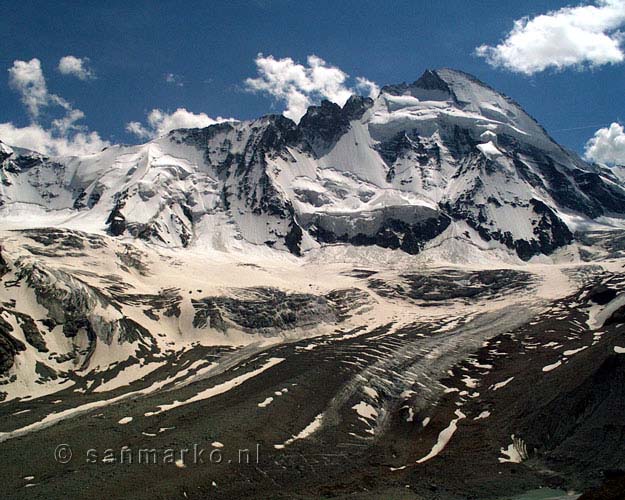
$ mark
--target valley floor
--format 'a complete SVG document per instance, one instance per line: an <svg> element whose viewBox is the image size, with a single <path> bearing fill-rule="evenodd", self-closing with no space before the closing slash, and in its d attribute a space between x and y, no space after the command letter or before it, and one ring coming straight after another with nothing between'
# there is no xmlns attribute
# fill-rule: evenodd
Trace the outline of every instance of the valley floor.
<svg viewBox="0 0 625 500"><path fill-rule="evenodd" d="M164 498L266 498L505 499L544 488L580 493L596 487L625 467L625 299L625 258L615 257L589 263L447 266L374 249L350 256L337 247L315 258L275 257L274 251L244 259L215 253L156 251L146 246L68 230L27 230L1 233L0 296L3 339L15 339L15 352L5 348L0 389L0 479L5 498Z"/></svg>

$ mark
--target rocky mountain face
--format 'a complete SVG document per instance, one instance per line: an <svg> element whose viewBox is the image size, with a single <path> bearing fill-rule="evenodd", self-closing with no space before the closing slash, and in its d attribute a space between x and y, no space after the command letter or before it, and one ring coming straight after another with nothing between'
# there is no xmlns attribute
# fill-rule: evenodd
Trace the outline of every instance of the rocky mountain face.
<svg viewBox="0 0 625 500"><path fill-rule="evenodd" d="M198 243L216 248L234 248L241 240L299 254L327 244L375 245L415 254L432 244L454 237L484 249L503 248L525 261L538 254L549 254L573 241L573 234L582 223L625 213L625 188L617 174L588 163L556 144L540 125L511 100L463 72L446 69L426 72L415 83L386 86L375 100L354 96L342 107L327 101L309 108L299 124L276 114L251 121L222 123L203 129L178 130L141 146L115 146L93 155L77 158L53 158L3 145L0 154L0 214L9 220L31 218L33 225L54 225L117 236L130 236L170 247L188 247Z"/></svg>

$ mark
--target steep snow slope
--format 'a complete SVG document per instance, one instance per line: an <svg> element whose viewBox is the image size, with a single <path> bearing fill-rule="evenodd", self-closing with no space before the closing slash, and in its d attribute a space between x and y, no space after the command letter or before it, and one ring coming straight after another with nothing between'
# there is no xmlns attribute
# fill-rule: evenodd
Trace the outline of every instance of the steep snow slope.
<svg viewBox="0 0 625 500"><path fill-rule="evenodd" d="M442 234L446 240L511 251L524 261L538 254L549 254L573 241L573 232L580 227L595 227L594 218L613 225L625 214L625 190L618 170L611 172L585 162L556 144L540 125L511 100L465 73L446 69L427 72L414 83L384 87L376 100L354 96L342 108L328 101L310 108L299 124L273 114L253 121L223 123L203 129L178 130L142 146L114 146L96 154L78 158L52 158L2 145L0 175L0 213L7 227L39 227L51 225L121 236L128 235L169 247L198 246L228 250L242 249L242 240L297 254L328 244L375 245L417 254Z"/></svg>

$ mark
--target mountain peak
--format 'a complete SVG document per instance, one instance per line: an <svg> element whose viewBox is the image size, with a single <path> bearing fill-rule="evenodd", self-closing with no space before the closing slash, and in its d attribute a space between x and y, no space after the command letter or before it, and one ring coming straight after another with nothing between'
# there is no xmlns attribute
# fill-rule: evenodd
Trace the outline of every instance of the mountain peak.
<svg viewBox="0 0 625 500"><path fill-rule="evenodd" d="M623 213L625 190L574 155L561 149L517 103L466 73L446 68L426 71L414 82L385 87L377 99L353 95L342 107L328 101L309 107L299 124L281 115L267 115L256 120L216 124L203 129L178 130L142 146L113 148L88 157L48 159L13 147L14 157L0 154L0 217L20 228L25 214L37 207L37 225L58 225L58 213L69 214L63 224L72 229L106 231L112 235L128 235L171 247L202 246L237 249L243 241L299 254L329 244L376 245L418 254L443 233L452 241L459 232L484 251L494 248L513 250L521 260L552 252L571 241L570 212L585 220L609 213Z"/></svg>
<svg viewBox="0 0 625 500"><path fill-rule="evenodd" d="M502 133L521 141L529 143L536 147L552 150L560 149L533 117L524 111L521 106L512 99L469 74L459 70L447 68L426 70L417 80L410 84L404 83L382 87L381 98L392 111L401 111L401 115L412 114L419 120L421 115L454 122L471 120L476 127L487 128L496 134Z"/></svg>
<svg viewBox="0 0 625 500"><path fill-rule="evenodd" d="M428 69L415 81L411 84L402 84L390 87L391 90L403 90L403 94L408 93L422 100L450 100L462 106L469 104L477 105L481 101L491 102L503 100L515 106L520 107L507 96L497 91L471 74L453 68L442 68L438 69Z"/></svg>
<svg viewBox="0 0 625 500"><path fill-rule="evenodd" d="M422 76L413 83L412 86L421 88L427 90L439 90L447 92L450 92L450 89L445 80L438 74L437 70L433 70L427 69L422 75Z"/></svg>

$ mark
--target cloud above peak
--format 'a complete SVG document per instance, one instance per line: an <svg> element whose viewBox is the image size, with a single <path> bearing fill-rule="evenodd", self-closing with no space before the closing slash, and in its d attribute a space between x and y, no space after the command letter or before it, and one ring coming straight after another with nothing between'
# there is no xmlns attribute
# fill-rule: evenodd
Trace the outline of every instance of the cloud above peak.
<svg viewBox="0 0 625 500"><path fill-rule="evenodd" d="M66 75L74 76L82 80L95 79L95 74L88 66L89 62L89 58L79 58L72 55L68 55L60 58L58 65L58 70L61 74Z"/></svg>
<svg viewBox="0 0 625 500"><path fill-rule="evenodd" d="M561 70L569 67L580 68L620 63L625 60L625 54L622 47L623 35L619 28L625 24L625 0L597 0L594 4L566 7L531 18L527 17L516 20L513 28L504 40L495 46L482 45L476 48L475 54L486 59L490 65L529 75L551 68Z"/></svg>
<svg viewBox="0 0 625 500"><path fill-rule="evenodd" d="M161 136L172 130L186 128L203 128L218 123L229 121L236 121L232 118L225 118L221 117L213 118L204 113L193 113L184 108L178 108L173 113L169 113L157 108L147 114L147 123L145 124L137 121L133 121L126 124L126 131L136 136L141 139L149 139Z"/></svg>
<svg viewBox="0 0 625 500"><path fill-rule="evenodd" d="M50 156L74 156L91 154L97 152L110 145L108 141L102 139L97 132L85 130L71 134L61 135L53 128L46 128L38 124L31 124L25 127L18 127L8 121L7 123L0 123L0 140L6 144L31 150Z"/></svg>
<svg viewBox="0 0 625 500"><path fill-rule="evenodd" d="M305 113L308 107L321 99L326 99L342 106L352 94L363 91L372 96L377 96L379 89L375 83L362 77L357 77L354 89L348 86L349 75L337 67L329 65L321 58L315 55L308 55L306 67L289 58L276 59L273 55L265 56L259 53L255 61L258 77L245 79L245 90L256 93L264 93L285 104L286 108L283 115L297 122Z"/></svg>
<svg viewBox="0 0 625 500"><path fill-rule="evenodd" d="M0 140L10 145L33 150L48 155L81 155L96 152L109 145L108 141L101 139L98 133L90 131L86 126L78 123L85 115L80 109L76 109L64 98L49 92L39 58L34 58L29 61L15 60L9 71L9 85L19 93L28 113L31 123L23 128L9 122L0 123ZM49 114L57 114L50 118ZM44 115L43 109L48 110Z"/></svg>

